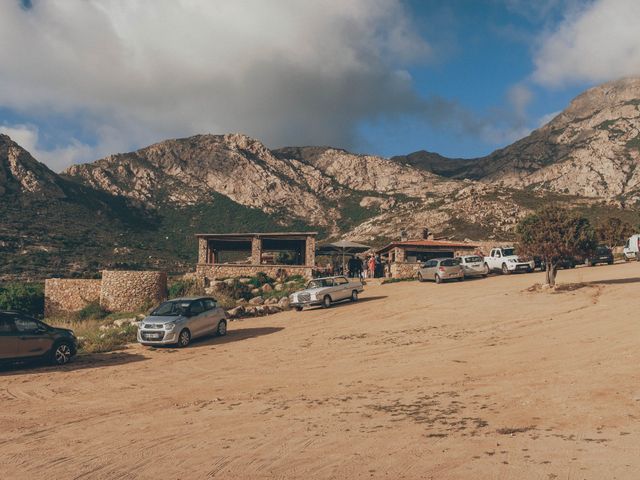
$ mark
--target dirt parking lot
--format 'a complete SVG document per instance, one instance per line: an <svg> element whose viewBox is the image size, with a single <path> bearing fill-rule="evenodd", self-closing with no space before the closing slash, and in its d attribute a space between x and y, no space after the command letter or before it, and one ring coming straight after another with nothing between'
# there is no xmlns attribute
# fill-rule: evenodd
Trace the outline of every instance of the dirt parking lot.
<svg viewBox="0 0 640 480"><path fill-rule="evenodd" d="M526 291L533 283L542 281L543 274L515 275L441 285L412 282L369 286L359 303L233 322L227 338L202 340L185 350L132 347L119 353L84 356L64 368L37 367L4 369L0 374L0 479L153 479L356 478L429 479L638 479L640 468L640 265L633 263L560 271L559 282L579 284L560 293Z"/></svg>

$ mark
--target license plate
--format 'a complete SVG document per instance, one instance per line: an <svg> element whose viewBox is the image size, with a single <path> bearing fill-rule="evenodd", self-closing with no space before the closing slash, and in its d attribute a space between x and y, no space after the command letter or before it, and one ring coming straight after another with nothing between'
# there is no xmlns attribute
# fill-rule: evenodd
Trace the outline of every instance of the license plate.
<svg viewBox="0 0 640 480"><path fill-rule="evenodd" d="M150 333L145 335L150 339L158 339L162 337L163 336L159 333Z"/></svg>

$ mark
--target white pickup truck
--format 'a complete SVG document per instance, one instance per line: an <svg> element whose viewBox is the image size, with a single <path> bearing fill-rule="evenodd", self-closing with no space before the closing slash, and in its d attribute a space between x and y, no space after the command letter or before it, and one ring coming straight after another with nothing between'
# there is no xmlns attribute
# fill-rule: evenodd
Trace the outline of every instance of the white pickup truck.
<svg viewBox="0 0 640 480"><path fill-rule="evenodd" d="M490 255L484 257L485 270L488 273L492 271L499 271L504 274L509 274L515 272L533 272L536 263L532 260L526 260L519 258L515 251L515 247L496 247L491 250Z"/></svg>
<svg viewBox="0 0 640 480"><path fill-rule="evenodd" d="M635 234L630 237L626 242L623 252L624 257L626 261L633 260L640 261L640 234Z"/></svg>

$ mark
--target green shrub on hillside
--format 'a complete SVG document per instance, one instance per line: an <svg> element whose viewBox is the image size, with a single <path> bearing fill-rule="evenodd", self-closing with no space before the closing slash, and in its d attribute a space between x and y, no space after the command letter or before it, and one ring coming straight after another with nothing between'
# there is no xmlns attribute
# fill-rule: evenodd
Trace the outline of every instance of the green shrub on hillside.
<svg viewBox="0 0 640 480"><path fill-rule="evenodd" d="M95 301L88 304L74 315L78 320L83 321L94 319L103 319L110 314L100 306L99 302Z"/></svg>
<svg viewBox="0 0 640 480"><path fill-rule="evenodd" d="M169 285L168 290L168 295L170 299L175 298L187 296L194 296L203 295L204 291L202 287L194 280L177 280Z"/></svg>
<svg viewBox="0 0 640 480"><path fill-rule="evenodd" d="M34 316L42 317L44 313L44 288L42 284L36 283L7 283L0 286L0 309L5 310L16 310Z"/></svg>

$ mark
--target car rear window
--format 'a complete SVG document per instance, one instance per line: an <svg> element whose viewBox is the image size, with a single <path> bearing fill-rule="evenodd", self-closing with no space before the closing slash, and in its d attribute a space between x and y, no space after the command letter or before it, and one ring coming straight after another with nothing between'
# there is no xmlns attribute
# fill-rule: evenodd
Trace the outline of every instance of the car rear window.
<svg viewBox="0 0 640 480"><path fill-rule="evenodd" d="M454 259L447 259L442 261L441 260L441 265L444 266L455 266L460 265L460 262L458 260Z"/></svg>
<svg viewBox="0 0 640 480"><path fill-rule="evenodd" d="M482 261L482 258L478 256L469 256L471 257L466 257L466 263L477 263Z"/></svg>

